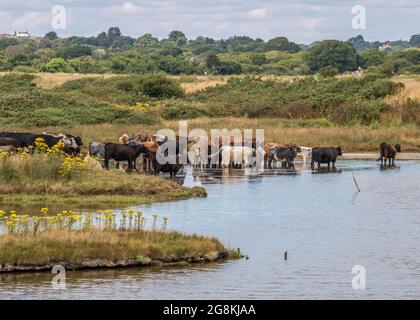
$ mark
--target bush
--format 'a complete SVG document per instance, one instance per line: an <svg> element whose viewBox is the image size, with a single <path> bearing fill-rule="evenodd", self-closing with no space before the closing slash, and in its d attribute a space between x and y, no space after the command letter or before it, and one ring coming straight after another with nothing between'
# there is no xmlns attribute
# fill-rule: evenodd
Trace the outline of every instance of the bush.
<svg viewBox="0 0 420 320"><path fill-rule="evenodd" d="M74 70L67 61L62 58L53 58L46 64L42 67L42 71L47 72L55 73L58 72L70 72L68 73L74 72Z"/></svg>
<svg viewBox="0 0 420 320"><path fill-rule="evenodd" d="M337 75L338 74L338 70L336 68L329 66L321 69L319 73L320 73L320 76L324 78L333 77Z"/></svg>
<svg viewBox="0 0 420 320"><path fill-rule="evenodd" d="M162 118L167 120L186 119L192 119L205 116L208 116L208 112L206 111L205 107L199 104L194 104L190 103L180 100L172 100L167 102L162 106L160 110L160 114Z"/></svg>
<svg viewBox="0 0 420 320"><path fill-rule="evenodd" d="M168 98L179 98L184 96L184 91L178 81L171 79L164 75L156 74L147 75L143 76L139 79L141 84L141 89L144 94L149 96L153 98L163 99Z"/></svg>

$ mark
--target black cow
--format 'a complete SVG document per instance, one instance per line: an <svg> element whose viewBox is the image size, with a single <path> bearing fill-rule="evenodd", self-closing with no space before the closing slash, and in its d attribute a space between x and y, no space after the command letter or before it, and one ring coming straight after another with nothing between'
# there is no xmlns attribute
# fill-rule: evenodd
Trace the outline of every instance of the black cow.
<svg viewBox="0 0 420 320"><path fill-rule="evenodd" d="M13 146L15 148L20 148L22 147L22 143L17 139L8 137L1 137L0 140L0 146Z"/></svg>
<svg viewBox="0 0 420 320"><path fill-rule="evenodd" d="M318 169L320 168L321 164L323 164L327 163L328 165L328 169L330 169L330 163L332 163L334 168L335 167L335 163L337 159L337 157L342 155L342 149L339 147L317 147L312 149L312 156L311 167L314 171L315 161L318 165Z"/></svg>
<svg viewBox="0 0 420 320"><path fill-rule="evenodd" d="M73 144L69 137L63 134L57 135L45 134L47 133L39 134L26 133L12 132L0 132L0 138L9 138L17 140L22 148L27 147L34 146L37 138L42 138L49 148L50 148L62 141L64 142L65 146L73 146Z"/></svg>
<svg viewBox="0 0 420 320"><path fill-rule="evenodd" d="M130 172L135 166L135 161L141 153L148 153L148 149L144 145L140 144L134 146L125 144L105 143L105 155L104 160L105 158L104 164L106 169L109 169L109 159L113 159L116 161L127 161L129 170Z"/></svg>
<svg viewBox="0 0 420 320"><path fill-rule="evenodd" d="M275 147L270 149L267 156L268 156L268 168L272 169L272 164L273 160L276 161L285 161L286 163L286 167L290 169L295 168L294 164L294 160L297 154L296 149L293 147Z"/></svg>
<svg viewBox="0 0 420 320"><path fill-rule="evenodd" d="M181 138L177 136L175 139L168 139L164 140L160 146L158 153L162 152L161 153L166 157L172 155L174 159L174 163L169 163L169 161L163 161L164 159L160 158L159 154L155 153L151 153L150 155L154 169L155 174L159 174L161 172L169 172L171 177L175 176L176 174L183 166L180 162L180 157L184 155L187 159L187 146Z"/></svg>
<svg viewBox="0 0 420 320"><path fill-rule="evenodd" d="M36 137L34 134L30 133L8 132L0 132L0 138L8 138L16 140L19 145L20 143L20 147L24 148L26 147L33 146L35 141Z"/></svg>

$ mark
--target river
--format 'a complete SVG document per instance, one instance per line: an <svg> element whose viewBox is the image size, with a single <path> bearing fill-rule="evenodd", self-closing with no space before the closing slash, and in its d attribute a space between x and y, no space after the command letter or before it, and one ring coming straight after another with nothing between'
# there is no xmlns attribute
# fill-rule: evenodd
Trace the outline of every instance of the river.
<svg viewBox="0 0 420 320"><path fill-rule="evenodd" d="M420 297L420 161L400 161L397 168L382 171L375 161L340 161L336 173L313 174L307 169L294 174L277 174L245 177L238 174L223 178L216 176L201 180L201 184L207 189L209 197L135 208L148 214L155 213L169 217L169 228L185 232L215 236L228 246L239 249L250 258L220 263L167 268L148 268L67 272L66 290L54 290L51 285L52 273L0 274L0 299L229 299L411 299ZM352 286L352 269L357 264L366 269L366 289L355 290ZM361 189L358 194L352 176L353 172ZM288 260L284 260L284 251L288 251ZM187 175L187 183L192 183L192 177Z"/></svg>

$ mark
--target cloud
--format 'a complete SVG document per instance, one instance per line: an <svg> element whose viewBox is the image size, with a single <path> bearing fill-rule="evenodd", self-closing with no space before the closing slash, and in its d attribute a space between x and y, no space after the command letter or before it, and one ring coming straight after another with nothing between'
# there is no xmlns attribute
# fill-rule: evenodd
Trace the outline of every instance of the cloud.
<svg viewBox="0 0 420 320"><path fill-rule="evenodd" d="M267 12L267 10L263 8L259 8L252 10L248 12L249 15L255 18L262 18L266 16Z"/></svg>
<svg viewBox="0 0 420 320"><path fill-rule="evenodd" d="M328 38L335 38L345 40L360 33L370 40L407 39L413 34L418 32L418 16L420 16L420 0L361 0L355 2L367 8L367 30L353 30L351 26L352 15L350 10L355 4L354 0L183 0L14 0L0 0L0 32L12 32L16 29L28 30L31 34L42 35L51 30L51 8L58 3L66 7L67 17L67 30L57 30L61 36L82 35L95 35L111 26L119 26L124 35L139 36L147 32L160 38L165 37L174 29L184 31L190 39L200 35L216 38L224 38L235 35L248 35L255 38L269 39L278 36L287 36L291 41L305 43Z"/></svg>

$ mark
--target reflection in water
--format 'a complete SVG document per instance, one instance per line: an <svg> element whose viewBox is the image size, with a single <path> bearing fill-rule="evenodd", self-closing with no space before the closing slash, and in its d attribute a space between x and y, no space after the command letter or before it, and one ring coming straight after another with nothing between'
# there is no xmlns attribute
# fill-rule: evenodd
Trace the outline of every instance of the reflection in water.
<svg viewBox="0 0 420 320"><path fill-rule="evenodd" d="M238 247L251 259L208 265L185 266L174 268L129 269L67 272L67 290L59 291L51 289L52 273L0 275L0 298L70 298L160 299L217 298L221 299L264 298L272 299L309 298L315 299L418 298L420 294L420 203L418 199L418 182L420 178L420 161L401 162L399 170L380 170L378 163L371 161L341 161L338 166L340 174L311 174L310 170L291 172L277 171L245 175L239 170L228 171L228 176L211 170L196 174L186 167L184 183L190 186L200 182L208 190L208 198L135 207L148 215L155 212L169 217L171 228L185 232L216 236L229 246ZM363 265L367 272L367 290L354 290L351 285L353 275L351 271L354 265ZM356 174L362 193L356 193L351 172ZM284 261L283 253L288 250L288 261Z"/></svg>

